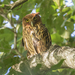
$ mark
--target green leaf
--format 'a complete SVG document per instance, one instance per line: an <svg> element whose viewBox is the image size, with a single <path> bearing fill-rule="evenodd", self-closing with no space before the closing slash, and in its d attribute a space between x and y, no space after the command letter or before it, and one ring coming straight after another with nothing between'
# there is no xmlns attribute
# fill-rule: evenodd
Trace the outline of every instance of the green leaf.
<svg viewBox="0 0 75 75"><path fill-rule="evenodd" d="M10 51L11 47L8 42L3 39L1 39L0 42L0 52L8 53Z"/></svg>
<svg viewBox="0 0 75 75"><path fill-rule="evenodd" d="M71 10L70 9L69 7L65 7L67 8L63 8L62 11L62 12L66 12L65 13Z"/></svg>
<svg viewBox="0 0 75 75"><path fill-rule="evenodd" d="M75 75L75 70L71 72L71 75Z"/></svg>
<svg viewBox="0 0 75 75"><path fill-rule="evenodd" d="M70 17L71 22L75 22L75 15L74 15Z"/></svg>
<svg viewBox="0 0 75 75"><path fill-rule="evenodd" d="M22 71L23 75L26 75L24 74L29 75L33 75L31 71L30 67L29 67L27 62L23 63L20 65L20 70Z"/></svg>
<svg viewBox="0 0 75 75"><path fill-rule="evenodd" d="M68 30L65 30L61 36L62 37L65 39L68 39L70 36L70 32L69 34Z"/></svg>
<svg viewBox="0 0 75 75"><path fill-rule="evenodd" d="M3 8L4 6L4 4L2 4L1 6L0 4L0 8Z"/></svg>
<svg viewBox="0 0 75 75"><path fill-rule="evenodd" d="M65 24L63 19L63 14L61 12L60 15L54 20L54 26L58 34L59 33L61 35L65 29L66 29L64 28ZM62 24L64 24L62 25ZM62 27L63 26L63 27Z"/></svg>
<svg viewBox="0 0 75 75"><path fill-rule="evenodd" d="M37 66L32 69L32 73L35 75L42 75L42 71L41 73L40 69L42 66L42 64L37 64Z"/></svg>
<svg viewBox="0 0 75 75"><path fill-rule="evenodd" d="M4 19L1 15L0 17L0 28L2 26L3 20Z"/></svg>
<svg viewBox="0 0 75 75"><path fill-rule="evenodd" d="M60 2L60 6L64 5L63 4L63 0L58 1Z"/></svg>
<svg viewBox="0 0 75 75"><path fill-rule="evenodd" d="M1 69L0 67L0 73L1 75L5 73L6 71L7 73L8 68L18 63L19 63L19 57L14 57L14 55L10 53L11 54L6 54L2 55L2 57L0 59L0 65Z"/></svg>
<svg viewBox="0 0 75 75"><path fill-rule="evenodd" d="M55 70L60 68L65 59L62 59L59 63L55 65L50 68L50 71Z"/></svg>
<svg viewBox="0 0 75 75"><path fill-rule="evenodd" d="M66 22L65 25L67 27L67 31L71 34L74 30L74 23L72 22Z"/></svg>
<svg viewBox="0 0 75 75"><path fill-rule="evenodd" d="M63 38L57 33L51 35L52 41L53 42L57 43L58 44L62 43L63 42Z"/></svg>
<svg viewBox="0 0 75 75"><path fill-rule="evenodd" d="M35 3L39 4L44 0L35 0Z"/></svg>
<svg viewBox="0 0 75 75"><path fill-rule="evenodd" d="M23 75L25 74L30 75L41 75L40 71L40 67L43 65L39 64L35 67L31 68L29 66L29 62L27 60L26 62L24 61L26 63L22 63L20 66L20 70L22 71Z"/></svg>
<svg viewBox="0 0 75 75"><path fill-rule="evenodd" d="M4 4L2 4L2 7L4 7Z"/></svg>
<svg viewBox="0 0 75 75"><path fill-rule="evenodd" d="M9 41L8 42L13 40L14 36L14 32L10 31L14 29L9 29L11 30L4 28L6 29L1 29L0 32L0 39L5 39L5 41Z"/></svg>
<svg viewBox="0 0 75 75"><path fill-rule="evenodd" d="M27 57L27 53L28 51L27 50L25 51L21 54L25 57Z"/></svg>
<svg viewBox="0 0 75 75"><path fill-rule="evenodd" d="M40 12L43 23L46 24L46 20L50 18L51 17L49 16L54 14L56 9L55 8L55 3L51 0L44 0L41 4L40 9L39 13Z"/></svg>
<svg viewBox="0 0 75 75"><path fill-rule="evenodd" d="M37 64L36 69L37 70L39 70L42 65L41 64Z"/></svg>
<svg viewBox="0 0 75 75"><path fill-rule="evenodd" d="M39 12L40 9L38 8L37 7L36 12Z"/></svg>
<svg viewBox="0 0 75 75"><path fill-rule="evenodd" d="M70 7L74 10L75 10L75 0L72 0L74 5Z"/></svg>
<svg viewBox="0 0 75 75"><path fill-rule="evenodd" d="M18 25L18 30L17 28L18 34L17 36L21 38L22 36L22 24L20 25Z"/></svg>

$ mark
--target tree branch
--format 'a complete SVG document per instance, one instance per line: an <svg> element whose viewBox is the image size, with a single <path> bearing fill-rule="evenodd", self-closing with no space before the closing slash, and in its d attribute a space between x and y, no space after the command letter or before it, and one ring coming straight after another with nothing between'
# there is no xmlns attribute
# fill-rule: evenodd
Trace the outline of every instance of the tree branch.
<svg viewBox="0 0 75 75"><path fill-rule="evenodd" d="M66 67L75 69L75 48L66 47L66 46L61 47L56 45L52 46L51 46L49 50L46 52L42 54L42 61L46 67L50 68L52 66L58 63L60 60L65 59L63 65L62 63L62 67ZM32 68L36 62L37 65L36 60L36 58L35 57L32 59L35 59L34 64L31 62L30 65ZM35 64L35 66L36 66L36 65Z"/></svg>
<svg viewBox="0 0 75 75"><path fill-rule="evenodd" d="M12 7L10 8L11 10L20 5L29 0L18 0L14 3L9 5Z"/></svg>
<svg viewBox="0 0 75 75"><path fill-rule="evenodd" d="M63 59L65 59L61 67L70 68L71 68L75 69L75 48L71 48L67 46L65 46L61 47L57 45L52 45L54 46L51 46L49 50L47 52L43 52L42 55L38 54L27 60L27 61L27 63L26 60L25 62L24 61L21 62L24 62L25 64L26 61L27 64L28 61L31 69L32 68L33 68L37 66L37 64L41 64L45 67L43 68L47 68L47 69L52 67L52 66L57 64L58 63ZM20 67L20 64L19 65ZM17 65L17 67L18 67L18 66ZM15 68L14 67L14 69L15 69ZM17 70L17 69L16 68L16 70Z"/></svg>
<svg viewBox="0 0 75 75"><path fill-rule="evenodd" d="M2 7L3 9L12 10L16 7L26 2L27 1L29 0L18 0L12 4L5 4L4 7ZM1 6L3 5L0 5Z"/></svg>

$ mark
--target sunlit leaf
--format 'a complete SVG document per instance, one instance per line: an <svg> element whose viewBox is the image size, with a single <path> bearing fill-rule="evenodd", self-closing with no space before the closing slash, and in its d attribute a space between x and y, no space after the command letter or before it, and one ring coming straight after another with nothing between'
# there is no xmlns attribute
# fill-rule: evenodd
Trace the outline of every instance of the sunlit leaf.
<svg viewBox="0 0 75 75"><path fill-rule="evenodd" d="M52 41L59 44L63 42L63 38L57 33L56 34L52 34L51 37L52 37Z"/></svg>

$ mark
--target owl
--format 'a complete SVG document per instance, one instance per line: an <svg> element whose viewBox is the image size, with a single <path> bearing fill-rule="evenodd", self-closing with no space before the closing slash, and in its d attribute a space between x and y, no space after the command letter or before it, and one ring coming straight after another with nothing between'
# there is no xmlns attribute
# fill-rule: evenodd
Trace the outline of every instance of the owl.
<svg viewBox="0 0 75 75"><path fill-rule="evenodd" d="M50 34L44 24L42 23L41 18L39 15L39 11L38 13L32 13L25 16L22 20L23 32L23 36L22 43L24 47L25 50L29 50L28 51L27 55L30 56L32 56L38 53L42 54L41 53L48 50L51 45L51 39Z"/></svg>

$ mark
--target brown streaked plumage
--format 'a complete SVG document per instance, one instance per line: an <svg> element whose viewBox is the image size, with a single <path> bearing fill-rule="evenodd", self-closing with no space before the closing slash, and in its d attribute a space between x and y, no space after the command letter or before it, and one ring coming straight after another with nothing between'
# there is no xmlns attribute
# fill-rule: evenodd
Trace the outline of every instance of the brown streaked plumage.
<svg viewBox="0 0 75 75"><path fill-rule="evenodd" d="M28 50L28 56L31 55L32 56L38 53L40 53L44 51L47 51L51 45L51 39L50 34L44 24L42 24L41 17L40 19L39 13L31 13L33 14L29 14L24 17L22 21L23 31L23 37L22 42L24 46L25 50Z"/></svg>

